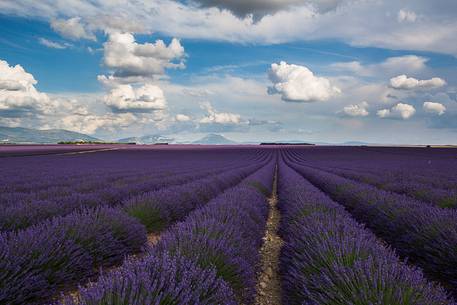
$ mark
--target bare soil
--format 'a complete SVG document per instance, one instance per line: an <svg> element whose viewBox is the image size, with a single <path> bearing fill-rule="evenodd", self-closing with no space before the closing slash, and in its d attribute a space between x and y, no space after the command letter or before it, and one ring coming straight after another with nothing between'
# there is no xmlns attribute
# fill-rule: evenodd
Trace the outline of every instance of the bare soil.
<svg viewBox="0 0 457 305"><path fill-rule="evenodd" d="M160 239L160 234L150 233L149 233L147 237L147 244L150 246L154 246Z"/></svg>
<svg viewBox="0 0 457 305"><path fill-rule="evenodd" d="M273 192L268 202L270 208L265 235L263 239L264 243L260 250L261 258L261 271L258 276L258 281L256 287L256 291L257 291L255 303L257 305L281 305L281 283L279 275L279 258L280 252L283 242L278 233L280 218L280 213L277 207L277 174L275 174Z"/></svg>

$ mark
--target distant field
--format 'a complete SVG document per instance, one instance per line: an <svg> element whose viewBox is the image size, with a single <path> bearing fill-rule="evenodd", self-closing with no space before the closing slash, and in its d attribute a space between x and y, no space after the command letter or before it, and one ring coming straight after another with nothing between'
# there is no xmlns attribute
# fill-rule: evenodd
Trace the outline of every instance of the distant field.
<svg viewBox="0 0 457 305"><path fill-rule="evenodd" d="M22 156L41 155L65 153L78 152L91 150L110 149L115 148L118 146L108 145L61 145L57 144L53 145L34 145L0 145L0 157L15 157Z"/></svg>
<svg viewBox="0 0 457 305"><path fill-rule="evenodd" d="M359 147L263 145L229 146L182 145L147 146L143 145L4 145L0 150L0 304L302 304L453 304L457 293L457 149L433 147Z"/></svg>

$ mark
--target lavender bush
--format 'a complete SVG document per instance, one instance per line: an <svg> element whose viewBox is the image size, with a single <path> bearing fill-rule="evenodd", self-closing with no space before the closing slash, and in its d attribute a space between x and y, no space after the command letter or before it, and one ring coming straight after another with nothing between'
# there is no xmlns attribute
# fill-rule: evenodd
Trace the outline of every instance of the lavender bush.
<svg viewBox="0 0 457 305"><path fill-rule="evenodd" d="M77 298L67 297L60 304L71 305L77 304L84 305L108 304L113 305L127 304L132 305L155 304L195 304L208 305L212 304L235 305L233 292L225 282L217 277L214 269L202 269L190 260L180 256L169 256L166 252L159 256L150 255L140 261L134 260L127 260L121 268L112 272L107 276L101 276L99 281L79 290Z"/></svg>
<svg viewBox="0 0 457 305"><path fill-rule="evenodd" d="M121 262L126 255L140 250L146 241L146 232L144 227L135 220L119 210L108 208L99 208L87 210L52 220L17 233L0 234L0 288L0 304L28 304L45 300L52 296L55 290L68 287L80 280L93 275L97 268L101 266L108 266Z"/></svg>

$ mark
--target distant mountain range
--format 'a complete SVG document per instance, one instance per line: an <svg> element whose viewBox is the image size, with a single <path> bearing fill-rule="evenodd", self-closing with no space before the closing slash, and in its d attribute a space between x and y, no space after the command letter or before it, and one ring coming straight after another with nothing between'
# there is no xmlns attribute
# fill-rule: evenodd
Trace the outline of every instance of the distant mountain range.
<svg viewBox="0 0 457 305"><path fill-rule="evenodd" d="M221 135L217 134L209 134L204 137L196 141L192 142L192 144L196 144L215 145L225 145L236 144L236 142L228 139Z"/></svg>
<svg viewBox="0 0 457 305"><path fill-rule="evenodd" d="M44 144L54 144L60 142L73 142L82 141L103 142L103 140L81 133L60 129L55 129L41 130L18 127L0 127L0 143L15 143L19 144L23 143ZM198 140L191 142L177 142L172 138L166 136L155 134L136 137L129 137L120 139L116 142L125 143L148 144L163 143L198 144L211 145L249 144L259 144L259 142L250 141L248 142L238 143L223 136L223 135L211 133ZM355 141L349 141L342 143L314 142L314 144L321 145L346 145L351 146L370 145L370 143ZM289 140L287 141L280 141L286 143L302 143L302 140Z"/></svg>
<svg viewBox="0 0 457 305"><path fill-rule="evenodd" d="M131 137L120 139L116 142L127 143L146 144L165 143L169 143L174 142L174 139L160 135L144 135L146 136L136 137Z"/></svg>
<svg viewBox="0 0 457 305"><path fill-rule="evenodd" d="M156 134L154 135L148 135L137 137L130 137L124 138L117 140L117 142L124 143L149 144L163 143L182 144L195 144L216 145L220 145L237 144L237 142L228 139L221 135L217 134L209 134L198 140L194 141L177 141L173 138L161 135Z"/></svg>
<svg viewBox="0 0 457 305"><path fill-rule="evenodd" d="M41 130L17 127L0 127L0 143L23 143L46 144L54 144L63 141L101 141L100 139L80 133L61 129L55 129Z"/></svg>

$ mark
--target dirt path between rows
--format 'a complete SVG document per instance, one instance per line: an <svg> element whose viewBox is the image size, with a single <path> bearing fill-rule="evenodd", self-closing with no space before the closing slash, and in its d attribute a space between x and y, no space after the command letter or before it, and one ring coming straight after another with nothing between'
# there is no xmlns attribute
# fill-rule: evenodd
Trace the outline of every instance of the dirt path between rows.
<svg viewBox="0 0 457 305"><path fill-rule="evenodd" d="M277 170L276 168L272 196L267 200L270 208L265 235L263 239L264 243L260 250L261 258L261 271L258 277L258 281L256 287L256 296L255 305L281 305L281 283L279 273L279 261L280 251L284 241L278 236L278 231L280 220L280 213L277 207L278 198L277 197Z"/></svg>

